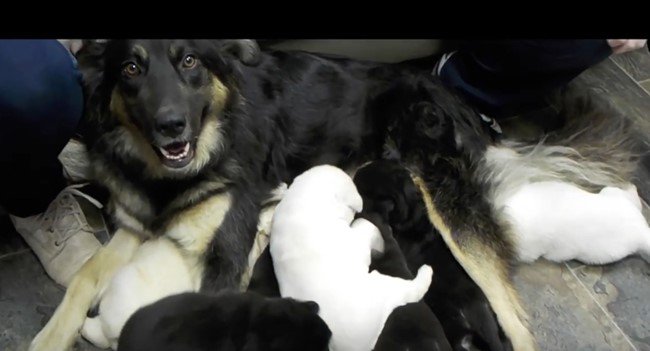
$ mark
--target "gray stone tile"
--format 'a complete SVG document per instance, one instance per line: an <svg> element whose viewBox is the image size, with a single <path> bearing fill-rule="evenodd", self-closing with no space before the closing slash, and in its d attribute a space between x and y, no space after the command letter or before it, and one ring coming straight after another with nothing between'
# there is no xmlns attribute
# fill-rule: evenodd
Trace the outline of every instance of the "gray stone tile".
<svg viewBox="0 0 650 351"><path fill-rule="evenodd" d="M65 290L51 280L47 276L35 256L30 251L20 254L10 256L0 260L0 350L13 351L25 351L31 340L50 317L63 296ZM99 350L83 340L77 343L75 349L82 351L94 351Z"/></svg>
<svg viewBox="0 0 650 351"><path fill-rule="evenodd" d="M6 255L26 250L27 246L22 238L14 229L12 224L9 219L8 215L0 216L0 258Z"/></svg>
<svg viewBox="0 0 650 351"><path fill-rule="evenodd" d="M537 340L541 350L615 350L619 351L635 349L608 316L598 305L567 266L540 260L534 264L519 266L515 275L515 284L529 313L532 332Z"/></svg>
<svg viewBox="0 0 650 351"><path fill-rule="evenodd" d="M615 322L626 334L639 350L650 350L650 307L647 303L650 299L650 265L639 258L631 257L617 263L604 266L584 266L575 270L577 276L595 299L613 318Z"/></svg>
<svg viewBox="0 0 650 351"><path fill-rule="evenodd" d="M624 70L635 80L638 82L650 79L650 53L647 48L634 51L619 55L612 56L612 60L620 66Z"/></svg>
<svg viewBox="0 0 650 351"><path fill-rule="evenodd" d="M643 89L633 80L624 73L610 58L587 70L570 83L572 85L584 88L592 88L595 92L611 102L629 118L633 120L640 131L643 131L647 141L650 142L650 118L648 117L650 113L650 99L647 92Z"/></svg>
<svg viewBox="0 0 650 351"><path fill-rule="evenodd" d="M640 82L640 84L650 95L650 79L648 80L647 80Z"/></svg>

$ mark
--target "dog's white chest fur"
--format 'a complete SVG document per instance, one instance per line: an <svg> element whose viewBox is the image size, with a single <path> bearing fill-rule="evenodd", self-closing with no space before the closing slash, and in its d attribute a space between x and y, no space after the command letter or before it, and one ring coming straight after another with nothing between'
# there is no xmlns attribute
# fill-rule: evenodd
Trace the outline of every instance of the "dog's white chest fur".
<svg viewBox="0 0 650 351"><path fill-rule="evenodd" d="M349 176L339 169L331 166L317 166L297 177L278 206L273 219L270 249L282 297L316 301L320 307L319 314L332 330L331 351L367 351L372 349L386 320L393 309L407 303L419 301L427 291L431 281L432 274L431 267L423 266L415 279L411 281L368 272L372 249L383 251L383 241L377 228L365 219L353 220L355 213L362 209L362 200Z"/></svg>
<svg viewBox="0 0 650 351"><path fill-rule="evenodd" d="M541 257L558 262L575 259L592 264L602 264L612 262L634 253L640 253L645 256L650 252L650 230L641 212L641 205L635 188L624 190L612 187L607 187L597 194L587 192L571 184L553 181L547 181L524 185L505 201L505 212L510 218L517 241L518 255L520 260L529 262Z"/></svg>

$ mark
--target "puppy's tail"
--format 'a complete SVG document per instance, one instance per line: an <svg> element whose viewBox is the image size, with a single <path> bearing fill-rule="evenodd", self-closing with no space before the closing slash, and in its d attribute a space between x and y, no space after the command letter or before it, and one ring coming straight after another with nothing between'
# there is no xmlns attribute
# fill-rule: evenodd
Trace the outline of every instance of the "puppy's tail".
<svg viewBox="0 0 650 351"><path fill-rule="evenodd" d="M97 347L106 349L110 347L111 345L109 341L105 335L102 328L102 324L98 317L92 318L86 318L81 331L81 335L90 342Z"/></svg>
<svg viewBox="0 0 650 351"><path fill-rule="evenodd" d="M630 120L604 101L598 100L588 92L566 91L556 97L561 115L566 121L564 127L545 135L539 140L532 142L505 140L498 145L489 147L479 173L480 180L489 186L497 207L503 203L504 198L524 184L536 181L551 180L563 181L575 184L588 191L597 192L605 186L627 187L632 180L641 152L640 139L632 127Z"/></svg>

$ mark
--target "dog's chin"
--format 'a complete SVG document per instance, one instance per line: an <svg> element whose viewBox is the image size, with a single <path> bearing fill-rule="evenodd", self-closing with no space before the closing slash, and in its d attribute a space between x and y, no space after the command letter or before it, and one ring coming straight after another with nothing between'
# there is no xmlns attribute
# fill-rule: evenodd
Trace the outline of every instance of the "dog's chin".
<svg viewBox="0 0 650 351"><path fill-rule="evenodd" d="M165 167L176 170L180 170L190 164L195 155L195 146L190 142L185 141L183 142L175 142L162 146L158 146L152 145L161 162Z"/></svg>

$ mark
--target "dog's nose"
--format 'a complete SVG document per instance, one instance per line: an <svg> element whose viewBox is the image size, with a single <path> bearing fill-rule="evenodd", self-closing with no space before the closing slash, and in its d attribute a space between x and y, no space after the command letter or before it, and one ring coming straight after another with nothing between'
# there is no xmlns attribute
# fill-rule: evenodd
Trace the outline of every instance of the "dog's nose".
<svg viewBox="0 0 650 351"><path fill-rule="evenodd" d="M186 126L186 122L184 117L180 114L176 113L167 113L160 115L156 116L155 123L155 127L158 132L165 136L170 137L174 137L178 136L183 133Z"/></svg>

